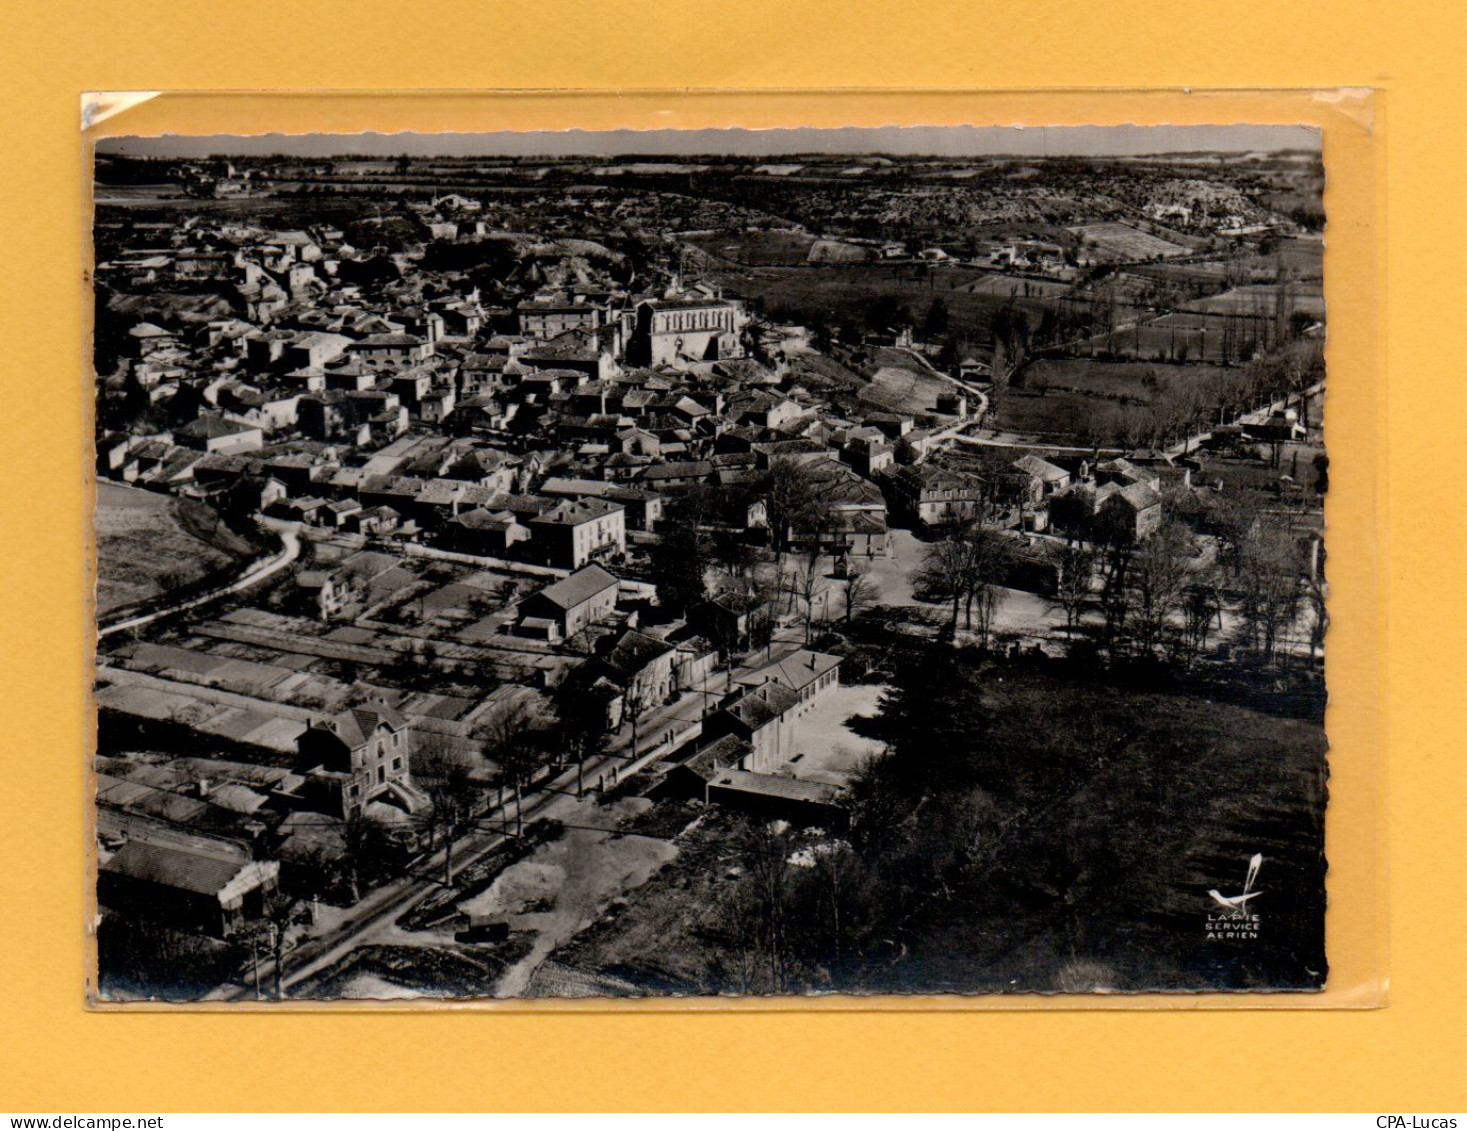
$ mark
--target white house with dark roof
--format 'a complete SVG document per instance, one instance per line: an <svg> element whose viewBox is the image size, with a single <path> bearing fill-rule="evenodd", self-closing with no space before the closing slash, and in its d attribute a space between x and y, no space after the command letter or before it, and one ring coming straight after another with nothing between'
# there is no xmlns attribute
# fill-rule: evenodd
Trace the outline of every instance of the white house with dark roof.
<svg viewBox="0 0 1467 1131"><path fill-rule="evenodd" d="M621 504L594 497L563 501L529 521L536 544L547 563L563 568L578 569L594 558L621 557L626 551L625 509Z"/></svg>
<svg viewBox="0 0 1467 1131"><path fill-rule="evenodd" d="M910 519L929 527L981 517L986 494L983 480L978 476L928 465L904 466L884 479L894 506Z"/></svg>
<svg viewBox="0 0 1467 1131"><path fill-rule="evenodd" d="M645 707L668 700L675 688L674 673L677 647L663 640L630 628L619 637L600 660L611 678L623 691L623 709L628 698L635 703Z"/></svg>
<svg viewBox="0 0 1467 1131"><path fill-rule="evenodd" d="M201 416L173 432L174 442L180 446L203 451L207 453L230 454L258 450L264 446L264 434L261 428L221 417Z"/></svg>
<svg viewBox="0 0 1467 1131"><path fill-rule="evenodd" d="M1031 453L1013 462L1011 466L1028 479L1030 500L1036 503L1068 487L1074 479L1068 470Z"/></svg>
<svg viewBox="0 0 1467 1131"><path fill-rule="evenodd" d="M782 684L771 681L736 694L706 721L703 734L713 737L732 735L749 746L750 755L738 768L767 773L781 766L797 753L795 725L800 701L797 695Z"/></svg>
<svg viewBox="0 0 1467 1131"><path fill-rule="evenodd" d="M378 333L361 339L350 346L350 353L364 368L374 371L400 371L427 360L434 352L434 344L414 335L398 333Z"/></svg>
<svg viewBox="0 0 1467 1131"><path fill-rule="evenodd" d="M520 606L521 628L554 639L564 639L574 635L586 626L606 619L615 608L620 585L616 577L597 565L590 565L524 599Z"/></svg>
<svg viewBox="0 0 1467 1131"><path fill-rule="evenodd" d="M780 685L792 692L797 698L802 715L814 701L839 684L840 657L807 649L800 650L770 663L740 678L737 682L745 687L756 688L772 682Z"/></svg>
<svg viewBox="0 0 1467 1131"><path fill-rule="evenodd" d="M128 338L138 356L146 357L155 352L176 345L179 340L179 334L149 322L139 322L128 330Z"/></svg>

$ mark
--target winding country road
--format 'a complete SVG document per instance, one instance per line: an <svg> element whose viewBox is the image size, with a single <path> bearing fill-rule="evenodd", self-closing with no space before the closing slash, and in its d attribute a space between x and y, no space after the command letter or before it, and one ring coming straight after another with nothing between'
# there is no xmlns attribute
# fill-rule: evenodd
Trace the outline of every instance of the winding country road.
<svg viewBox="0 0 1467 1131"><path fill-rule="evenodd" d="M294 525L264 518L263 523L278 533L283 544L279 552L259 563L230 583L150 612L104 626L99 626L98 637L102 639L119 632L148 625L160 619L207 604L224 596L241 591L276 574L296 561L301 551L300 538Z"/></svg>

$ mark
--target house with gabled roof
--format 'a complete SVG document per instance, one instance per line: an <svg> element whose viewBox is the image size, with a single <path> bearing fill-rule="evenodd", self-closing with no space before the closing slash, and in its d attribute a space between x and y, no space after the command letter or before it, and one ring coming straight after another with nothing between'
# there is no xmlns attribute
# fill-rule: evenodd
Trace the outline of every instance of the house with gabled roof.
<svg viewBox="0 0 1467 1131"><path fill-rule="evenodd" d="M445 538L454 549L460 552L493 557L502 557L516 544L527 540L531 533L509 510L492 510L482 505L469 510L462 511L450 519L445 528Z"/></svg>
<svg viewBox="0 0 1467 1131"><path fill-rule="evenodd" d="M929 465L904 466L884 479L893 506L910 520L929 527L981 517L985 502L984 482L979 476Z"/></svg>
<svg viewBox="0 0 1467 1131"><path fill-rule="evenodd" d="M1142 541L1158 529L1162 521L1162 497L1154 487L1144 481L1125 485L1110 483L1097 488L1095 494L1097 515L1110 530L1130 541Z"/></svg>
<svg viewBox="0 0 1467 1131"><path fill-rule="evenodd" d="M661 517L664 506L664 497L648 490L607 481L554 476L545 481L540 488L541 493L557 498L602 498L618 503L627 508L627 521L635 529L652 530Z"/></svg>
<svg viewBox="0 0 1467 1131"><path fill-rule="evenodd" d="M635 480L650 490L663 490L690 486L708 481L716 471L715 465L707 460L662 463L649 465Z"/></svg>
<svg viewBox="0 0 1467 1131"><path fill-rule="evenodd" d="M807 649L801 649L739 678L738 683L746 688L756 688L772 682L780 684L795 694L803 715L809 705L839 684L840 657Z"/></svg>
<svg viewBox="0 0 1467 1131"><path fill-rule="evenodd" d="M387 371L396 372L424 362L435 352L433 343L417 336L401 333L379 333L372 334L353 343L349 348L352 357L360 361L363 367L376 372Z"/></svg>
<svg viewBox="0 0 1467 1131"><path fill-rule="evenodd" d="M279 861L252 859L249 851L233 843L209 837L180 835L167 840L129 839L114 852L103 854L98 866L98 895L101 905L125 908L130 912L144 912L181 927L195 929L220 939L232 935L248 920L262 914L264 897L278 885Z"/></svg>
<svg viewBox="0 0 1467 1131"><path fill-rule="evenodd" d="M658 784L655 796L706 801L708 784L725 770L737 767L747 761L752 752L747 743L730 734L706 744L669 767Z"/></svg>
<svg viewBox="0 0 1467 1131"><path fill-rule="evenodd" d="M342 525L348 532L361 534L370 537L380 537L397 531L402 526L402 517L399 512L390 506L380 505L358 511L346 517Z"/></svg>
<svg viewBox="0 0 1467 1131"><path fill-rule="evenodd" d="M1049 512L1051 523L1057 531L1082 537L1106 539L1116 538L1125 541L1141 541L1155 531L1162 522L1162 495L1148 482L1123 483L1113 480L1100 485L1082 481L1056 494L1051 501Z"/></svg>
<svg viewBox="0 0 1467 1131"><path fill-rule="evenodd" d="M343 818L361 814L369 803L380 799L389 801L414 814L427 808L427 798L411 781L411 732L405 716L383 701L374 701L342 712L328 720L313 723L298 738L298 753L306 782L307 795L325 812Z"/></svg>
<svg viewBox="0 0 1467 1131"><path fill-rule="evenodd" d="M731 735L749 746L750 753L737 768L767 773L781 766L796 754L796 721L801 703L799 695L778 681L770 680L736 694L708 719L704 727L704 734L712 739Z"/></svg>
<svg viewBox="0 0 1467 1131"><path fill-rule="evenodd" d="M134 349L139 357L146 357L153 353L176 345L179 340L179 334L149 322L139 322L127 331L127 335Z"/></svg>
<svg viewBox="0 0 1467 1131"><path fill-rule="evenodd" d="M621 634L599 659L599 664L628 697L645 707L667 700L673 694L676 647L666 641L630 628Z"/></svg>
<svg viewBox="0 0 1467 1131"><path fill-rule="evenodd" d="M626 553L626 533L625 508L620 504L596 497L561 501L529 521L535 544L543 560L557 567L578 569L593 559L619 557Z"/></svg>
<svg viewBox="0 0 1467 1131"><path fill-rule="evenodd" d="M1028 493L1031 502L1036 503L1066 488L1071 484L1073 477L1068 470L1031 453L1024 456L1012 463L1011 467L1024 476L1028 483Z"/></svg>
<svg viewBox="0 0 1467 1131"><path fill-rule="evenodd" d="M594 563L526 598L520 605L521 628L556 639L565 639L574 635L586 626L606 619L615 608L620 584L618 578Z"/></svg>

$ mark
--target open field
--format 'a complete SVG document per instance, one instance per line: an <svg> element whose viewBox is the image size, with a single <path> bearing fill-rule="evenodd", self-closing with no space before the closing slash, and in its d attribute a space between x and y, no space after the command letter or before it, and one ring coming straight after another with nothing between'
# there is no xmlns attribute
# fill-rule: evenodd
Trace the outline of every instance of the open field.
<svg viewBox="0 0 1467 1131"><path fill-rule="evenodd" d="M953 385L933 375L913 362L906 364L883 362L875 371L869 384L859 391L860 398L886 411L918 415L936 413L936 398L956 392Z"/></svg>
<svg viewBox="0 0 1467 1131"><path fill-rule="evenodd" d="M1225 314L1264 317L1271 317L1279 298L1280 289L1277 285L1261 284L1236 287L1225 292L1189 304L1186 310L1209 314ZM1289 287L1283 297L1288 313L1304 313L1316 318L1323 318L1324 304L1322 289L1318 285L1296 284Z"/></svg>
<svg viewBox="0 0 1467 1131"><path fill-rule="evenodd" d="M805 263L809 258L815 238L804 232L779 230L729 231L691 236L687 241L704 252L727 262L745 266L795 266Z"/></svg>
<svg viewBox="0 0 1467 1131"><path fill-rule="evenodd" d="M971 269L941 268L920 276L914 267L874 266L827 266L818 270L797 268L718 272L715 279L741 295L762 299L765 311L773 317L811 326L823 320L862 322L871 303L887 296L903 304L919 324L933 300L940 297L947 306L953 332L979 341L986 340L994 310L1011 302L1038 314L1047 305L1042 297L1010 299L1007 294L976 294L956 288L987 276Z"/></svg>
<svg viewBox="0 0 1467 1131"><path fill-rule="evenodd" d="M98 558L97 599L99 615L154 597L169 588L198 581L255 554L256 546L224 527L216 512L203 503L171 497L102 480L98 484L96 523Z"/></svg>
<svg viewBox="0 0 1467 1131"><path fill-rule="evenodd" d="M1234 318L1230 326L1227 316L1187 311L1166 315L1107 334L1098 334L1071 348L1072 353L1082 355L1103 353L1145 361L1195 362L1199 361L1236 363L1250 355L1257 344L1261 331L1259 320L1250 318Z"/></svg>
<svg viewBox="0 0 1467 1131"><path fill-rule="evenodd" d="M811 245L807 261L813 264L852 264L869 262L876 257L873 248L836 239L818 239Z"/></svg>
<svg viewBox="0 0 1467 1131"><path fill-rule="evenodd" d="M1323 274L1324 241L1319 238L1298 238L1279 241L1276 256L1285 268L1301 279L1321 279Z"/></svg>
<svg viewBox="0 0 1467 1131"><path fill-rule="evenodd" d="M194 198L187 198L178 184L172 183L155 184L96 185L94 191L94 204L98 206L154 204L163 201Z"/></svg>
<svg viewBox="0 0 1467 1131"><path fill-rule="evenodd" d="M1129 273L1161 279L1190 283L1214 283L1221 286L1231 266L1236 278L1259 282L1275 282L1281 269L1296 281L1317 282L1322 278L1323 240L1304 238L1279 239L1271 253L1234 255L1206 261L1181 263L1171 262L1131 265L1126 269Z"/></svg>
<svg viewBox="0 0 1467 1131"><path fill-rule="evenodd" d="M1108 300L1113 297L1119 305L1148 305L1154 303L1159 292L1165 288L1154 279L1131 271L1111 273L1082 290L1075 291L1075 298L1090 297Z"/></svg>
<svg viewBox="0 0 1467 1131"><path fill-rule="evenodd" d="M1025 369L1023 386L1030 391L1053 390L1076 392L1109 399L1121 399L1148 404L1175 388L1190 387L1209 390L1217 386L1230 371L1226 367L1207 365L1173 365L1138 362L1104 362L1077 360L1040 359Z"/></svg>
<svg viewBox="0 0 1467 1131"><path fill-rule="evenodd" d="M1148 405L1181 388L1198 388L1204 404L1212 403L1217 389L1230 370L1217 365L1179 365L1159 363L1090 361L1079 359L1040 359L1026 368L1021 386L1011 388L1003 399L994 425L1002 431L1033 435L1057 441L1077 441L1090 433L1098 422L1130 405Z"/></svg>
<svg viewBox="0 0 1467 1131"><path fill-rule="evenodd" d="M1097 411L1104 411L1095 398L1081 394L1058 392L1042 395L1011 389L1003 399L992 425L1000 431L1042 438L1057 443L1076 443L1096 420Z"/></svg>
<svg viewBox="0 0 1467 1131"><path fill-rule="evenodd" d="M1071 289L1071 284L1055 280L994 273L983 276L970 283L961 285L958 289L966 293L998 296L1012 299L1057 297L1068 293Z"/></svg>
<svg viewBox="0 0 1467 1131"><path fill-rule="evenodd" d="M1227 274L1227 265L1223 260L1213 261L1181 263L1138 264L1127 268L1128 273L1137 276L1191 284L1221 286Z"/></svg>
<svg viewBox="0 0 1467 1131"><path fill-rule="evenodd" d="M245 222L293 229L321 225L361 230L374 224L361 196L344 192L322 197L279 196L209 199L189 197L163 199L142 197L124 202L121 198L99 202L96 213L99 226L122 220L133 223L151 220L178 221L180 210L209 217L214 222L225 222L236 218ZM392 226L407 222L403 217L389 211L385 224ZM106 244L107 232L99 232L99 249ZM111 195L115 190L109 186L106 191Z"/></svg>
<svg viewBox="0 0 1467 1131"><path fill-rule="evenodd" d="M1103 260L1123 262L1190 254L1192 248L1157 237L1123 223L1110 222L1075 226L1071 230Z"/></svg>

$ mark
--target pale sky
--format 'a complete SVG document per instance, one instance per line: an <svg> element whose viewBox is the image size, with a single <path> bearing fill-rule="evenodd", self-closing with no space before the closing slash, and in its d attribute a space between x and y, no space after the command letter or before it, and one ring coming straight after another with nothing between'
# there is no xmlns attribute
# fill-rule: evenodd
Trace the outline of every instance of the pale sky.
<svg viewBox="0 0 1467 1131"><path fill-rule="evenodd" d="M194 157L210 155L373 156L408 154L418 156L585 156L718 154L771 157L803 153L925 155L952 157L991 155L1042 156L1122 156L1201 151L1229 153L1286 149L1321 150L1321 133L1314 127L1297 125L972 127L968 126L747 130L743 129L570 131L418 134L329 134L237 136L180 136L109 138L98 143L98 152L139 156Z"/></svg>

